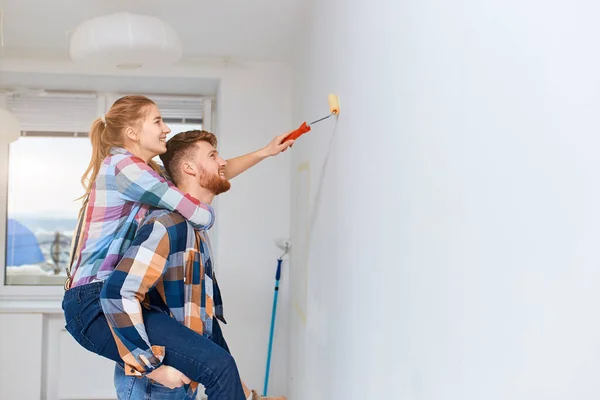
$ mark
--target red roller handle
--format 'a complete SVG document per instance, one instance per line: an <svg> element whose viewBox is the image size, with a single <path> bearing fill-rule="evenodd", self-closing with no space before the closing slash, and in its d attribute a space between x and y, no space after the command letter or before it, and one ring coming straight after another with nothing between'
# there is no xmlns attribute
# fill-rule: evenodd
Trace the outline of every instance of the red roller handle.
<svg viewBox="0 0 600 400"><path fill-rule="evenodd" d="M312 129L311 128L305 121L299 128L289 134L282 142L282 143L289 140L295 140L305 133L310 131Z"/></svg>

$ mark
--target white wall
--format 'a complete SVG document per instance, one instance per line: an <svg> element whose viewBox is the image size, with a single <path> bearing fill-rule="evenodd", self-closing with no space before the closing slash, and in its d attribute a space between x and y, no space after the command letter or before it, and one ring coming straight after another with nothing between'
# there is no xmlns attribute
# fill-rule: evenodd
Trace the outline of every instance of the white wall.
<svg viewBox="0 0 600 400"><path fill-rule="evenodd" d="M275 245L275 238L289 237L289 175L290 157L288 152L277 157L269 159L232 181L232 189L218 199L217 233L215 255L217 260L218 276L224 298L226 319L230 323L224 327L225 336L238 363L242 377L251 388L262 391L267 350L276 260L281 253ZM169 77L199 79L214 78L220 81L216 110L218 121L219 148L222 155L228 158L252 151L267 144L274 136L290 129L291 113L291 81L290 68L284 64L270 63L253 63L240 65L208 67L180 66L164 70L151 70L120 73L114 76L144 76L159 79ZM285 273L283 278L272 364L270 393L285 394L287 387L287 281ZM29 60L4 59L0 65L0 73L17 72L46 74L107 75L107 71L85 71L69 63L45 60L34 63Z"/></svg>
<svg viewBox="0 0 600 400"><path fill-rule="evenodd" d="M0 398L8 400L21 398L26 399L34 399L40 395L42 384L42 343L43 317L38 314L0 314L0 354L2 354L2 364L0 378Z"/></svg>
<svg viewBox="0 0 600 400"><path fill-rule="evenodd" d="M563 2L529 0L493 2L396 1L326 0L311 3L294 75L294 122L327 114L327 93L338 93L342 110L324 178L319 211L310 239L306 267L303 260L306 248L293 247L290 354L290 400L311 399L461 399L595 399L600 388L600 341L599 292L600 189L597 184L600 167L600 124L598 120L600 72L598 3L589 1ZM295 143L292 160L292 234L295 245L302 242L308 213L303 207L306 179L297 169L309 161L312 207L334 122L324 122ZM309 276L304 321L301 276Z"/></svg>
<svg viewBox="0 0 600 400"><path fill-rule="evenodd" d="M218 278L224 293L225 313L228 323L224 330L225 336L238 363L242 376L249 386L262 393L265 370L277 259L283 252L275 246L275 238L289 238L290 182L290 157L287 151L275 158L268 159L232 181L232 189L218 198ZM233 72L222 76L218 99L218 131L220 135L220 153L228 157L240 155L266 145L276 135L290 130L291 112L291 75L289 67L278 65L264 65L260 68L252 71ZM287 263L285 263L280 288L268 393L279 395L287 393L288 288Z"/></svg>

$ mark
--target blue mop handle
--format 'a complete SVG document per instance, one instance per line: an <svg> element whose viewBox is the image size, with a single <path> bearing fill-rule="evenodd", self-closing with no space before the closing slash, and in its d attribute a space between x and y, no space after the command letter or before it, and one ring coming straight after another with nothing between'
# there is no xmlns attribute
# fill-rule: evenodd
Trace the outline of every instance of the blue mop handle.
<svg viewBox="0 0 600 400"><path fill-rule="evenodd" d="M268 381L269 379L270 365L272 348L274 332L274 328L278 296L279 287L279 283L281 272L282 259L280 258L278 262L276 274L276 281L274 291L274 298L273 302L271 323L270 330L270 336L269 340L267 361L265 379L264 383L263 396L267 396Z"/></svg>

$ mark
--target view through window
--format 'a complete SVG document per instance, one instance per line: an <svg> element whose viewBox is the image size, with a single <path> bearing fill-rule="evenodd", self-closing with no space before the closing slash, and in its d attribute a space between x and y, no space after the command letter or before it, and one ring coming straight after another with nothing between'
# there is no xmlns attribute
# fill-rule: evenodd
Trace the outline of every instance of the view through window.
<svg viewBox="0 0 600 400"><path fill-rule="evenodd" d="M68 262L71 240L80 205L78 198L83 194L80 179L91 157L91 146L88 138L64 137L22 137L9 145L8 195L6 237L6 285L62 285L66 277L65 268Z"/></svg>

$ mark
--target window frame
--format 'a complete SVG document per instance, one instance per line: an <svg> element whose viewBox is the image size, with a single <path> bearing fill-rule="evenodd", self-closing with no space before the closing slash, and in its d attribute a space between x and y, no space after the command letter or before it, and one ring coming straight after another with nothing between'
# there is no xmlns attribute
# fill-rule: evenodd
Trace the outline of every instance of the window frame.
<svg viewBox="0 0 600 400"><path fill-rule="evenodd" d="M9 186L8 177L10 142L2 139L0 134L0 286L0 312L49 312L54 313L61 312L61 303L65 287L57 285L6 285L6 248L8 212L8 190ZM201 121L199 121L197 116L175 118L167 116L165 120L172 123L196 123L201 122L204 129L211 131L214 125L215 109L214 111L215 98L210 96L146 95L152 99L171 100L202 100ZM101 115L107 111L114 101L124 95L115 93L85 93L97 96L97 114ZM20 136L48 136L65 137L69 136L76 137L87 136L88 132L65 132L58 129L56 132L48 131L41 132L33 131L22 131ZM0 108L6 108L8 95L0 93ZM215 226L212 233L213 246L216 246ZM216 200L212 205L216 209Z"/></svg>

